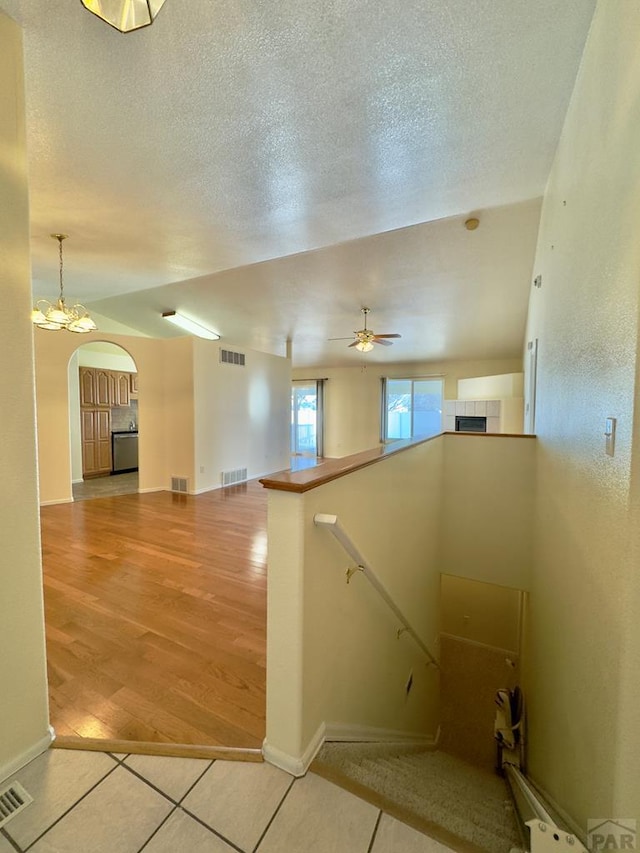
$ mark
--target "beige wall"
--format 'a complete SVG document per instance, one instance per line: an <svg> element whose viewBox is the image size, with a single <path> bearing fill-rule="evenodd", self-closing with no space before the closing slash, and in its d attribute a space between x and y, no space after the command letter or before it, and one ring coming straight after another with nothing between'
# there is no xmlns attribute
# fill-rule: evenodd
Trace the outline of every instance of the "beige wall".
<svg viewBox="0 0 640 853"><path fill-rule="evenodd" d="M79 349L71 356L68 369L69 429L69 437L71 460L71 478L73 483L81 482L83 478L82 442L81 433L81 420L79 374Z"/></svg>
<svg viewBox="0 0 640 853"><path fill-rule="evenodd" d="M229 467L248 467L250 477L285 469L289 461L290 363L284 358L252 352L247 352L247 367L243 369L220 365L218 361L218 344L187 336L164 340L94 332L82 337L36 329L35 334L38 437L40 453L40 498L42 504L71 501L71 453L69 405L74 413L77 406L74 389L70 391L68 375L73 356L78 347L90 341L106 341L119 345L131 356L138 370L139 477L141 492L170 488L171 476L187 477L191 492L220 487L220 472Z"/></svg>
<svg viewBox="0 0 640 853"><path fill-rule="evenodd" d="M440 553L440 567L442 572L481 581L527 590L529 586L533 544L532 523L534 509L536 444L535 439L465 434L444 436L446 451Z"/></svg>
<svg viewBox="0 0 640 853"><path fill-rule="evenodd" d="M377 446L380 441L381 377L399 378L442 375L444 382L444 395L446 399L456 399L458 380L465 377L515 372L523 369L520 358L519 359L460 361L379 365L364 363L350 368L302 368L293 371L293 379L328 378L325 388L325 457L340 457L349 455Z"/></svg>
<svg viewBox="0 0 640 853"><path fill-rule="evenodd" d="M524 394L523 380L525 375L521 372L512 373L460 379L457 386L457 398L461 400L491 400L507 398L522 398Z"/></svg>
<svg viewBox="0 0 640 853"><path fill-rule="evenodd" d="M443 438L439 438L301 495L278 492L269 493L269 568L267 744L290 756L301 757L322 724L343 727L369 727L435 736L438 723L438 677L409 637L396 638L397 622L364 578L358 574L346 585L345 570L353 562L327 530L314 527L314 513L335 514L427 645L435 646L438 629L439 576L436 555L442 471ZM414 685L407 699L404 685L413 669ZM402 482L402 491L393 487Z"/></svg>
<svg viewBox="0 0 640 853"><path fill-rule="evenodd" d="M459 577L443 574L441 578L441 631L451 636L516 654L520 653L520 617L522 593L517 589L484 582L474 581Z"/></svg>
<svg viewBox="0 0 640 853"><path fill-rule="evenodd" d="M29 316L31 306L30 283L28 210L21 31L15 23L0 12L0 229L0 252L4 309L0 314L0 332L3 349L3 364L0 373L0 395L3 407L12 416L4 418L1 455L2 487L0 491L0 529L2 533L0 615L0 721L0 779L48 744L48 718L37 486L32 334Z"/></svg>
<svg viewBox="0 0 640 853"><path fill-rule="evenodd" d="M481 436L438 436L430 441L300 495L274 491L269 494L269 580L267 710L267 745L301 761L321 726L367 727L435 735L438 722L438 682L435 671L426 667L407 636L398 642L393 633L396 625L364 578L357 574L346 586L344 572L353 562L326 530L313 526L314 513L335 514L424 641L437 653L440 572L517 589L526 588L529 581L536 439ZM415 686L408 701L403 690L411 669Z"/></svg>
<svg viewBox="0 0 640 853"><path fill-rule="evenodd" d="M140 487L141 491L167 488L169 469L180 461L181 445L166 443L167 419L170 427L176 417L167 413L165 403L166 373L180 368L185 362L183 338L162 341L139 337L127 337L96 332L84 335L80 341L77 335L34 329L35 353L37 426L39 457L39 480L41 505L72 500L69 413L69 363L77 348L86 342L107 340L120 346L131 355L137 365L139 375Z"/></svg>
<svg viewBox="0 0 640 853"><path fill-rule="evenodd" d="M640 437L634 406L634 386L637 374L640 192L640 119L640 5L627 1L612 3L600 0L545 196L534 273L542 275L542 288L532 290L527 339L539 338L536 432L538 436L538 498L536 508L536 559L532 577L528 669L530 771L535 778L585 828L588 817L640 817L640 575L638 571L638 483L631 475L635 416L635 455ZM615 457L605 455L603 435L607 416L617 417L618 429Z"/></svg>
<svg viewBox="0 0 640 853"><path fill-rule="evenodd" d="M250 478L288 468L290 459L289 442L291 364L287 359L253 351L246 351L246 367L219 363L220 344L194 338L194 378L195 476L196 490L201 491L221 487L221 472L246 467Z"/></svg>

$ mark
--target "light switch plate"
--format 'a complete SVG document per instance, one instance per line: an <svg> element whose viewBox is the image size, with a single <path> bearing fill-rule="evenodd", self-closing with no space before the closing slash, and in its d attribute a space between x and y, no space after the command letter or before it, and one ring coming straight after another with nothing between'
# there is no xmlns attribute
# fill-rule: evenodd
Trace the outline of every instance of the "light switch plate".
<svg viewBox="0 0 640 853"><path fill-rule="evenodd" d="M610 456L614 456L615 446L616 418L608 417L605 422L605 452Z"/></svg>

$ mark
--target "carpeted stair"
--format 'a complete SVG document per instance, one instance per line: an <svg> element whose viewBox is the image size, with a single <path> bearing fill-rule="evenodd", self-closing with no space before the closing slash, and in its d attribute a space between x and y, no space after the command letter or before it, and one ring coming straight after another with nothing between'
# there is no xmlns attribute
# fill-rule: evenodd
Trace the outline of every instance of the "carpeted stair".
<svg viewBox="0 0 640 853"><path fill-rule="evenodd" d="M456 851L492 853L510 853L520 842L510 797L505 782L498 776L441 751L382 744L325 743L312 766L312 770L353 791L389 813L425 832Z"/></svg>

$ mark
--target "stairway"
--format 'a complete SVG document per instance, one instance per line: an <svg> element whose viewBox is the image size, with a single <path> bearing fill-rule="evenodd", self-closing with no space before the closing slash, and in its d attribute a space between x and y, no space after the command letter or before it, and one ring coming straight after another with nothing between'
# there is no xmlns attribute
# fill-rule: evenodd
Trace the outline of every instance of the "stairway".
<svg viewBox="0 0 640 853"><path fill-rule="evenodd" d="M505 782L498 775L470 764L459 758L439 750L428 750L404 745L337 743L325 743L312 766L312 770L363 797L390 814L424 832L459 853L508 853L521 844L509 795Z"/></svg>

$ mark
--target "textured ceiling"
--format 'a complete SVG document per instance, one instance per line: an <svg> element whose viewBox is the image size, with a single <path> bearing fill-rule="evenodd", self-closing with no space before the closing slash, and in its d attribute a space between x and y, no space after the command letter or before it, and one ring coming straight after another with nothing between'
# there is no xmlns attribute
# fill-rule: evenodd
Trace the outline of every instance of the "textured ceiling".
<svg viewBox="0 0 640 853"><path fill-rule="evenodd" d="M217 328L226 340L275 352L284 352L284 335L293 338L296 364L351 362L355 354L323 340L361 327L359 307L369 301L374 330L402 332L403 339L375 356L389 360L519 353L537 228L537 200L543 192L596 0L405 0L393 2L282 0L167 0L153 27L121 36L71 0L0 0L0 8L24 24L25 38L34 292L55 295L56 247L47 234L64 230L67 292L105 315L149 334L175 334L158 328L157 309L178 308ZM461 218L478 211L481 229L466 233Z"/></svg>

